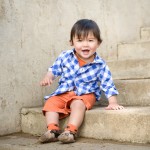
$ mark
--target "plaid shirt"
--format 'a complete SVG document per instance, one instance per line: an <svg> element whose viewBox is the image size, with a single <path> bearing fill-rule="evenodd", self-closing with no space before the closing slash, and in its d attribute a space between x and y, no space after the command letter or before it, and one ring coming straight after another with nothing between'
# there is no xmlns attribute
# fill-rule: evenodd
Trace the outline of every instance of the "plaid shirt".
<svg viewBox="0 0 150 150"><path fill-rule="evenodd" d="M113 95L117 95L118 93L113 82L111 74L108 67L102 58L100 58L95 52L95 58L93 62L87 64L80 68L77 58L74 53L74 49L71 50L65 51L61 53L52 66L48 68L48 71L52 71L55 77L61 76L60 80L59 81L59 85L55 92L47 96L45 96L45 99L47 99L51 96L52 96L64 93L68 91L74 91L76 95L80 96L81 95L90 93L94 93L96 97L96 100L100 100L101 95L101 91L104 91L105 94L107 98L108 98Z"/></svg>

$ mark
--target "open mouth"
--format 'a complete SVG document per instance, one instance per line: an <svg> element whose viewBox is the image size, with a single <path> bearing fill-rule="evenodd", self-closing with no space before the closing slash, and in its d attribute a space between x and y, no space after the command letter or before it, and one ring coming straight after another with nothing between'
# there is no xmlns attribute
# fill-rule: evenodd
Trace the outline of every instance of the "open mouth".
<svg viewBox="0 0 150 150"><path fill-rule="evenodd" d="M90 53L88 52L91 50L86 49L81 51L84 52L82 53L86 55Z"/></svg>

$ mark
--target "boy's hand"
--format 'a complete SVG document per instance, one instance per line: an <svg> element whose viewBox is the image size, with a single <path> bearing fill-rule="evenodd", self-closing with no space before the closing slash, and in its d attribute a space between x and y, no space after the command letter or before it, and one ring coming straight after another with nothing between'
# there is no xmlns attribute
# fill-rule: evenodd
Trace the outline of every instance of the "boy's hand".
<svg viewBox="0 0 150 150"><path fill-rule="evenodd" d="M45 86L49 85L50 86L51 85L53 81L47 77L44 77L44 78L40 83L41 86Z"/></svg>
<svg viewBox="0 0 150 150"><path fill-rule="evenodd" d="M110 104L104 109L109 110L120 110L124 109L124 107L119 105L117 103L115 104Z"/></svg>
<svg viewBox="0 0 150 150"><path fill-rule="evenodd" d="M49 85L50 86L52 84L54 77L52 73L50 72L48 72L45 76L44 78L40 83L41 86L45 86Z"/></svg>
<svg viewBox="0 0 150 150"><path fill-rule="evenodd" d="M109 110L121 110L125 108L117 103L117 99L116 96L112 96L107 100L109 101L109 105L104 109Z"/></svg>

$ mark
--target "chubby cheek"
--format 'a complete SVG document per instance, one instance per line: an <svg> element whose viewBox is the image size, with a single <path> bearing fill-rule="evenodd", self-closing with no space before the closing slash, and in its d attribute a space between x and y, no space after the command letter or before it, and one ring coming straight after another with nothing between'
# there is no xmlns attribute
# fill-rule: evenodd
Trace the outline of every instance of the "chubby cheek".
<svg viewBox="0 0 150 150"><path fill-rule="evenodd" d="M93 51L96 51L99 46L100 45L96 45L92 47L91 47Z"/></svg>
<svg viewBox="0 0 150 150"><path fill-rule="evenodd" d="M77 53L79 54L83 51L82 50L76 47L74 47Z"/></svg>
<svg viewBox="0 0 150 150"><path fill-rule="evenodd" d="M73 45L76 50L77 51L81 51L82 47L82 46L78 44L79 45L74 45L76 44Z"/></svg>

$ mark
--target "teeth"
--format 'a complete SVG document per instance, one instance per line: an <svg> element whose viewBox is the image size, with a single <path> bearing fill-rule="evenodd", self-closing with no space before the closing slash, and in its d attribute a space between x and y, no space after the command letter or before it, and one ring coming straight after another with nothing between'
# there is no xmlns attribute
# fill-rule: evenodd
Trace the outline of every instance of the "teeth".
<svg viewBox="0 0 150 150"><path fill-rule="evenodd" d="M89 52L89 50L83 50L83 54L88 54Z"/></svg>

